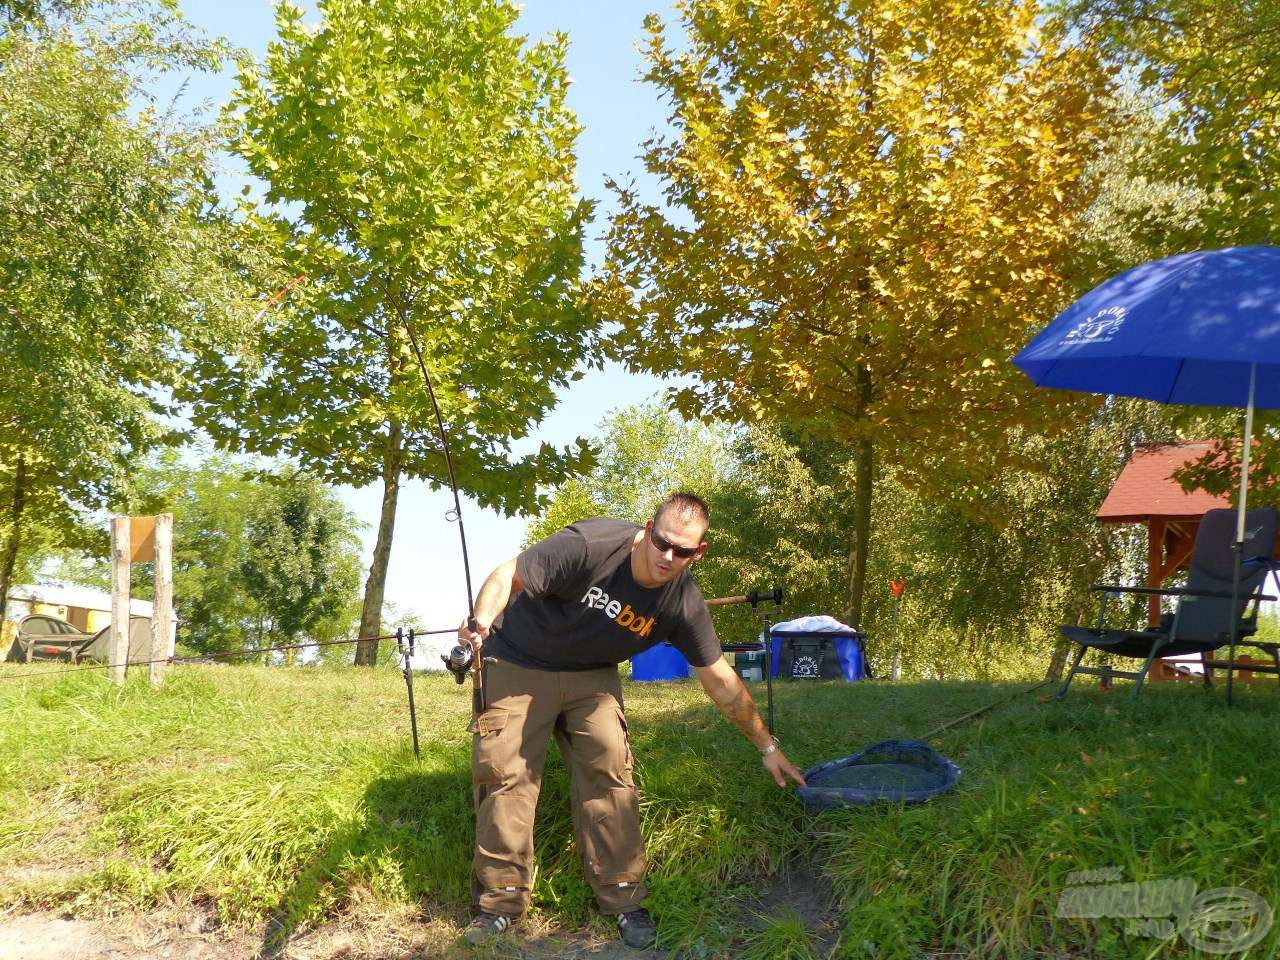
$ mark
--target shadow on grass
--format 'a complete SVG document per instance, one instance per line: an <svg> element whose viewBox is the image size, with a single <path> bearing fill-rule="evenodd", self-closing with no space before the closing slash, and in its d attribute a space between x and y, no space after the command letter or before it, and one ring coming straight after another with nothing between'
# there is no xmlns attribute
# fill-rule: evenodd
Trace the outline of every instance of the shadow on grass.
<svg viewBox="0 0 1280 960"><path fill-rule="evenodd" d="M767 778L754 751L693 684L627 685L626 692L649 857L651 901L663 950L705 955L742 949L758 891L797 862L812 865L841 901L832 918L851 942L872 944L884 956L916 956L932 948L979 954L992 942L1016 957L1028 950L1064 951L1081 939L1102 957L1125 935L1116 924L1064 921L1053 913L1071 871L1121 865L1133 881L1190 876L1206 887L1235 883L1256 890L1280 889L1275 862L1256 853L1277 843L1270 799L1280 793L1280 772L1257 759L1270 749L1278 701L1274 690L1245 691L1233 709L1214 691L1152 689L1133 707L1122 697L1083 687L1062 704L1051 701L1052 687L1020 696L1030 683L781 684L776 688L779 732L788 756L801 767L849 754L881 738L913 738L996 700L1002 705L944 732L931 742L966 771L957 791L919 807L876 806L812 816ZM329 831L275 908L262 934L261 957L278 957L300 923L325 916L360 884L387 899L462 909L466 902L473 826L467 746L428 745L420 768L407 763L369 784L360 812ZM533 903L558 923L575 924L589 915L591 899L570 836L567 777L552 746L535 825L538 866ZM763 684L750 685L763 706Z"/></svg>
<svg viewBox="0 0 1280 960"><path fill-rule="evenodd" d="M349 899L353 889L366 885L379 897L463 913L469 902L474 829L469 745L424 743L421 764L408 759L394 774L374 779L367 788L359 813L331 830L311 859L272 908L262 930L258 958L278 958L302 924L324 918ZM533 902L563 919L582 921L589 915L593 899L582 872L572 834L567 771L555 743L549 744L534 828L534 850L539 868L535 875Z"/></svg>
<svg viewBox="0 0 1280 960"><path fill-rule="evenodd" d="M628 698L656 905L672 926L691 936L703 923L702 916L727 888L745 879L770 877L811 843L794 793L778 790L761 769L758 755L693 684L629 685ZM333 914L362 886L381 898L461 910L467 903L473 826L468 748L456 743L424 744L422 763L397 765L369 783L357 812L318 836L314 851L273 906L261 933L259 957L277 959L302 925ZM936 721L936 697L898 699L882 688L837 684L781 684L778 690L779 724L790 756L804 766L880 737ZM533 835L538 864L532 902L559 922L577 925L592 915L592 899L572 840L567 775L555 744L550 745ZM990 689L952 690L955 710L968 709ZM755 684L752 691L763 701L763 685Z"/></svg>
<svg viewBox="0 0 1280 960"><path fill-rule="evenodd" d="M387 887L416 902L447 902L465 896L470 871L472 826L470 768L458 765L458 757L439 755L446 768L382 777L373 781L365 792L361 812L335 829L276 904L264 926L258 956L264 960L280 957L299 925L314 918L333 902L344 900L355 883L366 882L376 890Z"/></svg>

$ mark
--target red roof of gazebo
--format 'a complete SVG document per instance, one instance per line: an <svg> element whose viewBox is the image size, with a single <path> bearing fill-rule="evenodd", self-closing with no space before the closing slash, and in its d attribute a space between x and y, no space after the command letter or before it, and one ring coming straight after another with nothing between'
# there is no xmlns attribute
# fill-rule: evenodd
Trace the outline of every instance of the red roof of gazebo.
<svg viewBox="0 0 1280 960"><path fill-rule="evenodd" d="M1170 476L1175 470L1199 458L1213 447L1210 442L1181 442L1140 445L1125 465L1096 514L1097 520L1106 523L1143 522L1153 519L1184 520L1200 519L1207 510L1232 506L1229 499L1199 490L1188 493Z"/></svg>

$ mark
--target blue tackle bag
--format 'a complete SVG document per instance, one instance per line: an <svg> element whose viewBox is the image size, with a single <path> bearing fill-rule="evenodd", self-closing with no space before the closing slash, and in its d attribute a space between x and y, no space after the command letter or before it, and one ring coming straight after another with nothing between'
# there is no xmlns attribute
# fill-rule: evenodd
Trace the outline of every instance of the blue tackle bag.
<svg viewBox="0 0 1280 960"><path fill-rule="evenodd" d="M865 635L829 616L809 616L774 624L770 631L772 676L781 679L842 679L849 683L868 677L864 653Z"/></svg>

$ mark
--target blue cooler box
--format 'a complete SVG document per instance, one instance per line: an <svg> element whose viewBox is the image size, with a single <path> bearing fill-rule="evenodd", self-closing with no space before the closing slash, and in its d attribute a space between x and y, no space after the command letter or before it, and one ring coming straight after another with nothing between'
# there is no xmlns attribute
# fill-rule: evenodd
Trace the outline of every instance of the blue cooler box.
<svg viewBox="0 0 1280 960"><path fill-rule="evenodd" d="M661 643L635 656L631 660L633 681L646 682L686 679L691 675L691 669L687 660L676 648L666 643Z"/></svg>

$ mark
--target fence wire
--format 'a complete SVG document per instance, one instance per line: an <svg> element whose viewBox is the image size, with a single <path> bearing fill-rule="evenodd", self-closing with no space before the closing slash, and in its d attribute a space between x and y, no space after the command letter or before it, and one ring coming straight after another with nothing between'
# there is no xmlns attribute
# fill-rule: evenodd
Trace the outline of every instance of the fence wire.
<svg viewBox="0 0 1280 960"><path fill-rule="evenodd" d="M396 640L400 638L407 640L433 635L456 634L457 627L420 631L414 630L396 634L350 638L328 641L314 641L248 649L143 660L131 660L124 663L97 664L54 670L46 670L0 677L0 682L46 678L85 672L109 670L120 667L140 667L159 663L174 664L205 662L212 660L241 658L250 659L269 653L353 644L368 641Z"/></svg>

